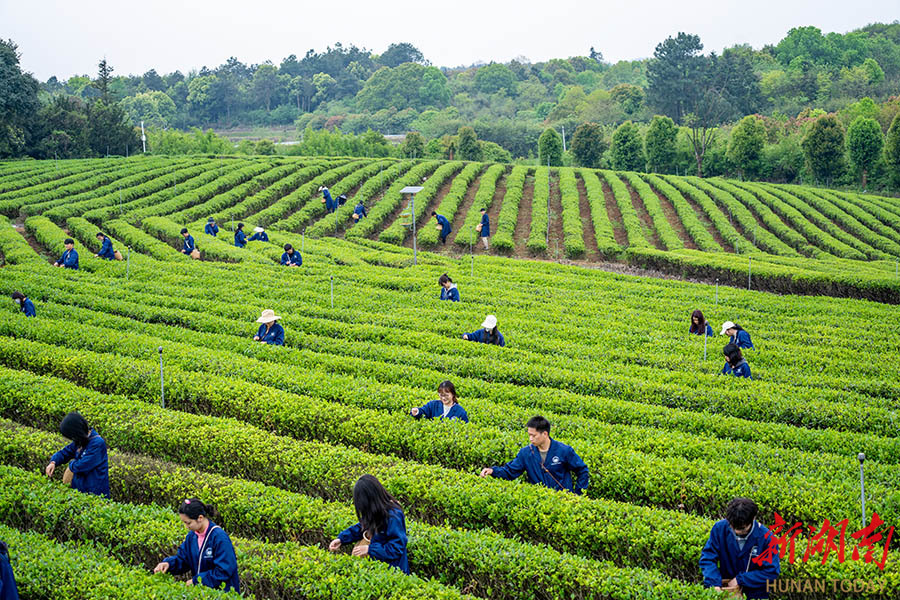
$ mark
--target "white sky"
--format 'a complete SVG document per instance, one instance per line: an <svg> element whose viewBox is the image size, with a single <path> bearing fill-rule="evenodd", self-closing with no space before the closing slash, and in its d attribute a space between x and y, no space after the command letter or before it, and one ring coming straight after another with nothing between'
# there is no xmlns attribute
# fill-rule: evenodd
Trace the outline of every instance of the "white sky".
<svg viewBox="0 0 900 600"><path fill-rule="evenodd" d="M344 1L230 0L167 0L136 2L125 0L0 0L0 37L13 39L20 47L22 67L43 81L53 74L62 79L78 74L95 74L98 61L105 56L117 74L141 74L153 67L161 74L220 65L231 55L248 64L272 60L276 65L290 53L302 57L308 49L322 50L338 41L382 52L393 42L412 42L436 66L456 66L481 61L507 61L522 54L533 62L586 54L592 45L609 61L650 57L656 44L679 31L699 34L707 51L747 42L756 48L779 41L792 26L814 25L825 31L845 32L876 21L887 22L900 18L899 0L759 0L603 1L551 0L430 2L421 0Z"/></svg>

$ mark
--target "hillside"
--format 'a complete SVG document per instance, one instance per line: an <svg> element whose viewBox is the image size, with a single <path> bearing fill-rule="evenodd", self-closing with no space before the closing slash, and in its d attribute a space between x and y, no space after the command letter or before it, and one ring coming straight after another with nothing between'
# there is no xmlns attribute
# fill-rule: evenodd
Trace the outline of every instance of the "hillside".
<svg viewBox="0 0 900 600"><path fill-rule="evenodd" d="M441 161L186 157L0 163L0 293L22 290L36 303L38 318L24 318L10 302L0 305L0 535L16 549L19 586L36 598L48 579L61 591L85 581L116 582L116 598L213 597L146 570L185 538L173 505L196 494L216 506L237 550L242 582L256 598L485 598L511 600L542 598L719 598L702 587L696 558L711 528L732 496L753 496L769 525L777 512L791 524L848 521L847 560L783 562L782 578L885 581L879 600L900 595L900 550L895 533L885 568L850 559L851 532L860 528L858 452L866 452L866 508L894 526L900 519L900 447L896 411L900 396L900 306L898 200L811 188L567 168L553 169ZM375 474L405 507L412 578L377 563L324 551L334 534L355 522L351 486L362 473ZM589 489L580 498L525 484L477 477L481 467L505 463L528 441L523 424L537 413L553 422L552 437L573 446L592 471ZM79 409L109 443L112 503L74 492L35 474L64 442L55 432L63 414ZM686 333L693 309L701 309L715 327L730 319L751 332L757 350L747 351L754 381L718 376L725 337L701 338ZM407 410L431 400L443 379L453 380L471 423L415 421ZM611 259L746 287L748 260L752 259L751 289L628 276L580 267ZM285 347L268 347L250 341L263 308L283 316ZM467 343L459 335L476 329L486 314L497 314L507 347ZM423 184L415 205L419 253L415 267L399 188ZM495 234L490 254L468 248L480 205L488 206ZM266 227L272 242L231 245L231 220ZM52 268L68 234L82 257L79 271ZM109 233L127 262L96 259L98 227ZM318 189L321 184L352 199L333 216L325 216ZM462 302L438 302L437 278L446 271L459 285ZM303 250L303 267L289 270L276 266L286 241ZM455 227L446 247L437 243L431 210L445 214ZM181 226L191 229L202 257L198 262L178 252ZM209 215L223 227L217 239L201 233ZM354 225L348 216L361 199L370 216ZM160 360L164 363L165 407L160 402ZM815 593L787 592L781 598L816 598ZM776 296L758 288L809 294ZM75 552L83 563L53 558Z"/></svg>

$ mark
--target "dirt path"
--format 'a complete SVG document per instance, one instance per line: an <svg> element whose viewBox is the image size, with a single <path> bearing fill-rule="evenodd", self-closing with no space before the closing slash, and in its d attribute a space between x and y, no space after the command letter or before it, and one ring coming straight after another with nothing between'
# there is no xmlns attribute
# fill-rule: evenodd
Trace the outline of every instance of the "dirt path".
<svg viewBox="0 0 900 600"><path fill-rule="evenodd" d="M624 178L623 182L626 186L631 197L632 204L642 224L643 231L644 235L657 250L667 250L660 240L652 219L647 211L643 201L638 194Z"/></svg>
<svg viewBox="0 0 900 600"><path fill-rule="evenodd" d="M685 200L694 211L697 216L699 221L704 225L717 243L722 247L725 252L734 253L733 246L726 242L707 215L693 199L688 193L682 193Z"/></svg>
<svg viewBox="0 0 900 600"><path fill-rule="evenodd" d="M13 224L15 230L22 235L25 240L38 255L43 257L47 257L51 256L48 252L25 228L24 223L24 219L20 216Z"/></svg>
<svg viewBox="0 0 900 600"><path fill-rule="evenodd" d="M599 261L600 257L592 220L590 206L583 180L580 175L577 175L577 185L579 196L579 209L582 225L583 236L585 247L585 258L589 261Z"/></svg>
<svg viewBox="0 0 900 600"><path fill-rule="evenodd" d="M514 241L516 242L515 255L518 257L528 257L528 253L526 245L530 231L535 180L533 174L526 177L518 213L517 223L514 236Z"/></svg>
<svg viewBox="0 0 900 600"><path fill-rule="evenodd" d="M555 260L565 257L564 234L562 219L562 214L561 193L559 187L559 177L558 171L551 175L550 192L550 205L549 232L547 248L547 255Z"/></svg>
<svg viewBox="0 0 900 600"><path fill-rule="evenodd" d="M487 212L491 227L492 235L496 233L499 223L499 215L503 199L506 193L506 183L508 174L511 169L507 167L507 170L497 181L492 202ZM484 253L483 246L478 245L482 253ZM494 251L490 250L485 253L493 253Z"/></svg>
<svg viewBox="0 0 900 600"><path fill-rule="evenodd" d="M483 172L481 172L467 189L466 194L455 215L451 223L452 229L452 233L448 236L447 243L450 244L455 242L457 236L461 231L467 215L469 211L473 208L474 200L481 183Z"/></svg>
<svg viewBox="0 0 900 600"><path fill-rule="evenodd" d="M690 249L697 249L697 246L684 227L673 205L666 197L651 186L651 188L659 199L663 211L668 221L684 244L685 248Z"/></svg>
<svg viewBox="0 0 900 600"><path fill-rule="evenodd" d="M436 227L436 222L430 213L435 211L449 191L455 178L455 175L447 179L429 203L425 211L416 223L416 231L425 227ZM412 248L413 244L412 230L405 239L403 246L408 248Z"/></svg>
<svg viewBox="0 0 900 600"><path fill-rule="evenodd" d="M601 178L601 183L604 195L607 213L613 228L613 232L616 243L623 248L627 248L629 244L627 234L624 228L621 212L618 206L611 188L606 181Z"/></svg>

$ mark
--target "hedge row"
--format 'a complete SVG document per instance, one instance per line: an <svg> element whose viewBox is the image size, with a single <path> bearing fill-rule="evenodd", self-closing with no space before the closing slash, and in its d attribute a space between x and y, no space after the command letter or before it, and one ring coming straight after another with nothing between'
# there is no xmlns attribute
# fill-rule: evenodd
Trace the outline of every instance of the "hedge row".
<svg viewBox="0 0 900 600"><path fill-rule="evenodd" d="M389 188L381 197L375 205L368 209L368 217L353 225L345 234L348 239L366 238L372 235L401 205L404 199L400 192L405 186L422 186L422 180L433 173L441 165L441 161L418 162L404 175L392 183Z"/></svg>
<svg viewBox="0 0 900 600"><path fill-rule="evenodd" d="M14 227L5 216L0 215L0 256L2 256L4 263L11 264L20 264L37 263L46 264L46 261L33 250L25 239Z"/></svg>
<svg viewBox="0 0 900 600"><path fill-rule="evenodd" d="M591 218L598 249L603 256L609 258L617 256L622 250L615 239L613 227L607 212L604 192L596 171L583 168L580 172L584 184L591 212Z"/></svg>
<svg viewBox="0 0 900 600"><path fill-rule="evenodd" d="M652 174L642 174L643 178L671 202L683 226L699 249L708 252L720 252L724 250L700 220L697 214L678 189L673 186L659 176Z"/></svg>
<svg viewBox="0 0 900 600"><path fill-rule="evenodd" d="M262 257L258 254L249 251L245 248L239 248L231 244L227 233L221 238L197 234L195 238L196 247L204 257L231 262L240 262L247 261L271 264L271 260ZM165 217L148 217L143 220L142 225L144 230L156 237L163 239L174 248L180 249L183 244L183 237L180 233L182 226Z"/></svg>
<svg viewBox="0 0 900 600"><path fill-rule="evenodd" d="M518 220L519 206L522 200L525 181L529 168L524 166L514 166L506 182L506 189L491 242L494 249L503 252L511 252L515 247L514 235Z"/></svg>
<svg viewBox="0 0 900 600"><path fill-rule="evenodd" d="M547 251L547 241L550 206L549 202L551 181L551 172L549 168L541 166L535 169L530 230L526 243L527 248L533 253L541 253Z"/></svg>
<svg viewBox="0 0 900 600"><path fill-rule="evenodd" d="M580 212L580 198L574 168L560 168L559 173L559 185L561 200L563 237L565 253L568 258L577 258L583 256L585 252L583 225Z"/></svg>
<svg viewBox="0 0 900 600"><path fill-rule="evenodd" d="M484 163L468 163L459 174L454 177L450 188L446 195L442 198L438 206L434 208L435 212L444 216L452 223L465 198L470 186L475 180L484 168ZM424 226L417 231L418 242L423 247L435 246L438 242L439 237L437 228L433 226Z"/></svg>
<svg viewBox="0 0 900 600"><path fill-rule="evenodd" d="M403 223L406 219L411 218L417 223L424 222L422 218L431 203L436 197L442 186L457 174L464 166L463 161L452 161L440 165L421 185L424 188L415 195L415 204L411 217L404 217L398 215L392 223L379 234L378 240L382 242L400 244L404 241L412 228L405 227ZM386 202L384 197L381 202L375 207L369 217L357 226L372 222L375 211ZM424 227L435 227L435 223L430 220L430 215L426 216Z"/></svg>
<svg viewBox="0 0 900 600"><path fill-rule="evenodd" d="M615 200L621 214L623 225L627 235L628 243L628 248L648 248L652 247L644 233L643 226L634 207L627 187L623 181L612 171L601 170L600 172L612 190Z"/></svg>
<svg viewBox="0 0 900 600"><path fill-rule="evenodd" d="M467 246L475 241L478 236L475 228L481 221L481 208L489 209L493 203L497 182L507 169L504 165L490 165L482 175L472 204L465 216L464 221L454 239L455 243L459 246ZM492 235L497 232L497 223L491 223Z"/></svg>
<svg viewBox="0 0 900 600"><path fill-rule="evenodd" d="M109 221L104 224L107 230L117 237L126 247L130 247L153 258L164 261L191 261L190 257L175 250L169 245L122 220L118 219Z"/></svg>
<svg viewBox="0 0 900 600"><path fill-rule="evenodd" d="M651 219L658 237L667 250L684 249L684 244L665 216L659 199L647 183L641 179L637 173L631 172L621 172L617 175L624 178L641 199L647 212Z"/></svg>

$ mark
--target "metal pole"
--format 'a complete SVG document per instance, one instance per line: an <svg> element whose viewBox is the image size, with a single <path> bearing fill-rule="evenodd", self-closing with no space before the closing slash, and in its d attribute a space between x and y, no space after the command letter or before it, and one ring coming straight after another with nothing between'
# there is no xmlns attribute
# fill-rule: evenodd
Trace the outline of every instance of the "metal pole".
<svg viewBox="0 0 900 600"><path fill-rule="evenodd" d="M146 138L144 128L144 123L145 122L141 121L141 136L143 152L146 153Z"/></svg>
<svg viewBox="0 0 900 600"><path fill-rule="evenodd" d="M334 292L333 275L330 275L330 284L331 292L330 290L331 302L331 307L333 310L334 306Z"/></svg>
<svg viewBox="0 0 900 600"><path fill-rule="evenodd" d="M752 257L748 257L748 290L752 289L751 288L751 283L752 261Z"/></svg>
<svg viewBox="0 0 900 600"><path fill-rule="evenodd" d="M704 361L708 360L707 359L707 348L708 338L709 336L707 335L705 326L702 334L704 338Z"/></svg>
<svg viewBox="0 0 900 600"><path fill-rule="evenodd" d="M549 244L550 220L551 213L550 208L550 191L551 187L550 182L550 170L549 172L550 164L550 159L548 154L547 166L548 164L548 191L547 212L548 214L547 218L548 224L547 222L546 244Z"/></svg>
<svg viewBox="0 0 900 600"><path fill-rule="evenodd" d="M414 194L411 194L410 201L410 206L412 222L413 244L414 254L414 265L417 265L417 252L416 229L416 217L414 207Z"/></svg>
<svg viewBox="0 0 900 600"><path fill-rule="evenodd" d="M129 278L130 272L130 258L131 248L129 247L126 249L128 250L126 260L126 280L130 279Z"/></svg>
<svg viewBox="0 0 900 600"><path fill-rule="evenodd" d="M860 465L861 498L862 520L863 527L865 528L866 524L865 499L864 484L864 474L863 463L865 459L864 453L859 453L858 458Z"/></svg>
<svg viewBox="0 0 900 600"><path fill-rule="evenodd" d="M565 153L566 151L566 143L565 128L563 124L562 126L562 133L563 149Z"/></svg>
<svg viewBox="0 0 900 600"><path fill-rule="evenodd" d="M305 252L305 236L306 228L304 228L304 230L302 234L301 243L301 253Z"/></svg>
<svg viewBox="0 0 900 600"><path fill-rule="evenodd" d="M161 404L162 408L165 408L164 384L163 365L163 347L158 348L160 359L160 367L161 389Z"/></svg>
<svg viewBox="0 0 900 600"><path fill-rule="evenodd" d="M718 294L719 280L720 279L716 278L715 298L715 302L716 308L718 305Z"/></svg>

